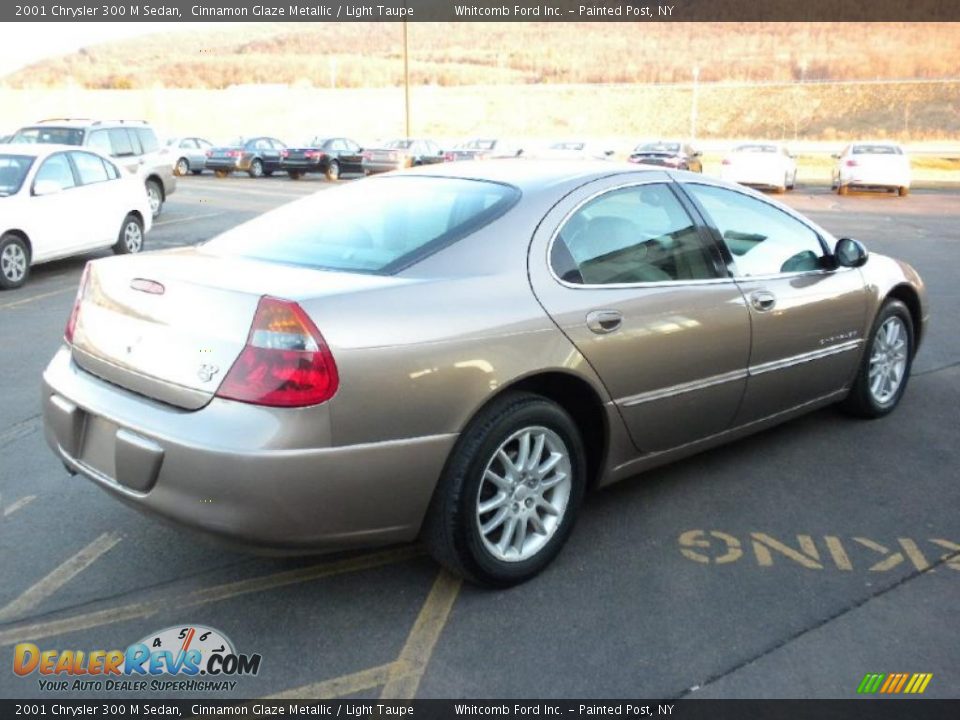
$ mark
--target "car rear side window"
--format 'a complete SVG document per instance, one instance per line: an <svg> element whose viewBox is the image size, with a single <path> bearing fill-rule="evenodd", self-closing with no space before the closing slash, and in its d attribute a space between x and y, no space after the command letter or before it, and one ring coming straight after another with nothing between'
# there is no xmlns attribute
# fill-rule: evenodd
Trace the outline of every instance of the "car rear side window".
<svg viewBox="0 0 960 720"><path fill-rule="evenodd" d="M151 153L157 151L159 148L159 142L154 131L150 128L136 128L133 130L139 140L141 146L144 153Z"/></svg>
<svg viewBox="0 0 960 720"><path fill-rule="evenodd" d="M365 180L318 193L275 210L218 236L204 246L206 250L225 255L235 255L268 261L323 269L392 274L483 227L507 212L519 199L520 191L511 186L497 183L446 177L402 176Z"/></svg>
<svg viewBox="0 0 960 720"><path fill-rule="evenodd" d="M692 220L672 191L665 184L649 184L612 190L588 202L569 217L562 227L551 248L551 264L557 277L569 283L590 285L625 284L713 279L720 275L705 243Z"/></svg>
<svg viewBox="0 0 960 720"><path fill-rule="evenodd" d="M73 161L79 175L81 184L85 185L108 181L110 177L108 170L103 160L97 156L90 153L82 152L73 152L72 157Z"/></svg>
<svg viewBox="0 0 960 720"><path fill-rule="evenodd" d="M808 226L779 209L763 201L729 189L692 183L683 186L699 202L720 233L735 262L737 276L746 277L812 271L821 268L824 251L818 235Z"/></svg>

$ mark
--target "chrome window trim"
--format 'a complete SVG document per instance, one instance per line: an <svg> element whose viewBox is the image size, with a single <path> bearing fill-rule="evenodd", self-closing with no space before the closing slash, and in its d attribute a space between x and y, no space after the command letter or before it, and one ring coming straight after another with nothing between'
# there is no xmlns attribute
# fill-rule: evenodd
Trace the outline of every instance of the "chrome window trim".
<svg viewBox="0 0 960 720"><path fill-rule="evenodd" d="M574 290L637 289L735 283L735 278L729 276L705 279L659 281L648 281L633 283L571 283L560 278L556 273L550 261L553 247L562 229L572 216L593 200L608 193L645 185L660 184L667 186L676 181L671 177L666 179L658 178L631 182L602 189L595 192L579 202L563 216L552 233L546 248L546 265L551 276L561 286ZM678 200L684 212L690 218L692 225L699 233L700 225L697 219L691 216L686 207Z"/></svg>

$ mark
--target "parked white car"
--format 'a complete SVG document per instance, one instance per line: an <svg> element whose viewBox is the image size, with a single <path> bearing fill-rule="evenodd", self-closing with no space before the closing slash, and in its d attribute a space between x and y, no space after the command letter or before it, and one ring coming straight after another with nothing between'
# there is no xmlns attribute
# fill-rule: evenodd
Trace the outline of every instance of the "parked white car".
<svg viewBox="0 0 960 720"><path fill-rule="evenodd" d="M833 187L841 195L845 195L851 187L870 188L879 188L898 192L899 196L906 196L909 192L911 181L911 172L909 159L899 144L888 142L857 142L849 145L838 155L833 156L837 161L833 173Z"/></svg>
<svg viewBox="0 0 960 720"><path fill-rule="evenodd" d="M62 145L34 144L7 144L0 149L0 289L13 289L25 284L32 265L111 246L116 254L139 253L152 223L150 200L139 177L123 172L106 156L88 149Z"/></svg>
<svg viewBox="0 0 960 720"><path fill-rule="evenodd" d="M783 144L768 142L751 142L737 145L723 158L721 168L721 178L727 181L755 187L770 188L778 192L795 188L797 169L794 157Z"/></svg>

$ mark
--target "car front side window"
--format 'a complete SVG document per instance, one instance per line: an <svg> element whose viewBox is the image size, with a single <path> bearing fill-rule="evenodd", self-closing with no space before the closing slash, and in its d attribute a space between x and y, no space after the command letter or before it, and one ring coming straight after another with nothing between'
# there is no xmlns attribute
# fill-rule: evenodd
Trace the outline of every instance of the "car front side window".
<svg viewBox="0 0 960 720"><path fill-rule="evenodd" d="M763 201L729 189L691 183L684 187L698 201L714 224L733 258L737 276L751 277L789 273L814 271L823 268L824 250L818 234L808 226L781 210Z"/></svg>
<svg viewBox="0 0 960 720"><path fill-rule="evenodd" d="M76 183L74 177L69 161L65 153L58 153L47 158L39 168L35 177L34 184L46 181L53 182L62 189L68 189L74 187Z"/></svg>
<svg viewBox="0 0 960 720"><path fill-rule="evenodd" d="M550 259L554 272L561 280L574 284L595 285L704 280L718 278L719 273L710 251L691 218L671 190L664 184L650 184L612 190L586 203L565 221L552 245Z"/></svg>
<svg viewBox="0 0 960 720"><path fill-rule="evenodd" d="M80 152L73 152L72 158L82 185L86 185L103 182L107 181L110 177L105 163L97 156L90 153Z"/></svg>

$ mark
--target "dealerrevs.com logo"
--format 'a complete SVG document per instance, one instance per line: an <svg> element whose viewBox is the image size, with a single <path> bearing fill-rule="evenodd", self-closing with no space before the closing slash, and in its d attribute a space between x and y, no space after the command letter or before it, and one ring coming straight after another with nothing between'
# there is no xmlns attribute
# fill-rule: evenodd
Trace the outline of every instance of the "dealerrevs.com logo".
<svg viewBox="0 0 960 720"><path fill-rule="evenodd" d="M169 627L128 646L125 650L42 650L33 643L21 643L14 647L13 670L17 676L27 677L37 673L40 690L52 692L73 691L233 691L239 676L256 676L260 670L261 654L238 654L231 641L222 633L215 629L198 625Z"/></svg>

